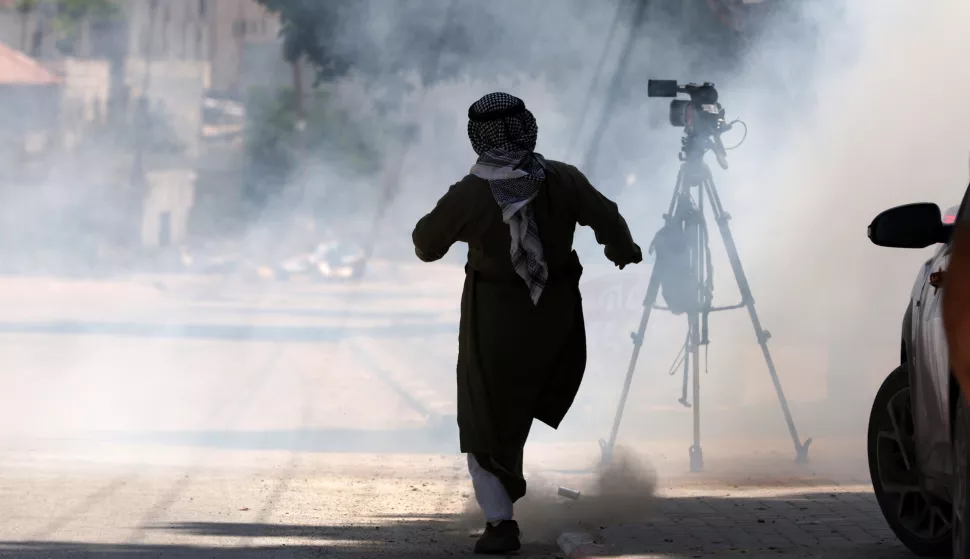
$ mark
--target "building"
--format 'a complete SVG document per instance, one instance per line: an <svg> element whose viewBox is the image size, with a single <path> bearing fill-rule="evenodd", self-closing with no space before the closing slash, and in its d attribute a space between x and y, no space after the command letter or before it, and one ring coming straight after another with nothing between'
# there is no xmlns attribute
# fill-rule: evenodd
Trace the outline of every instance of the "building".
<svg viewBox="0 0 970 559"><path fill-rule="evenodd" d="M206 0L129 0L125 5L127 25L127 55L132 58L160 60L208 61L210 35Z"/></svg>
<svg viewBox="0 0 970 559"><path fill-rule="evenodd" d="M39 0L27 11L20 11L21 3L17 0L0 0L0 40L34 58L41 60L52 60L67 56L82 58L109 58L115 53L120 53L124 50L119 32L123 29L124 19L123 15L126 2L120 0L118 17L104 18L83 18L69 26L61 25L65 22L60 20L58 2L54 0ZM68 32L68 27L74 31Z"/></svg>
<svg viewBox="0 0 970 559"><path fill-rule="evenodd" d="M241 94L245 86L243 77L247 47L253 44L276 43L280 28L279 17L268 12L255 0L118 0L119 14L107 20L87 18L78 23L75 41L71 41L71 52L64 52L63 33L58 30L56 2L41 0L31 12L23 13L17 10L18 0L0 0L0 41L37 59L54 59L62 57L114 59L128 57L173 60L206 61L212 66L211 87L215 91Z"/></svg>
<svg viewBox="0 0 970 559"><path fill-rule="evenodd" d="M19 51L0 43L0 120L3 124L0 130L0 178L7 180L18 180L35 152L42 151L55 132L58 115L61 80L36 61Z"/></svg>
<svg viewBox="0 0 970 559"><path fill-rule="evenodd" d="M224 92L238 98L244 94L247 86L245 75L247 49L252 45L274 45L279 43L280 22L277 16L268 12L254 0L208 0L209 8L209 22L211 31L209 59L213 68L211 89L218 92Z"/></svg>
<svg viewBox="0 0 970 559"><path fill-rule="evenodd" d="M128 25L128 51L131 56L156 60L187 60L208 62L211 68L209 88L216 91L240 93L244 85L242 78L245 51L248 44L276 42L280 27L278 17L268 12L254 0L130 0L126 5Z"/></svg>
<svg viewBox="0 0 970 559"><path fill-rule="evenodd" d="M85 17L66 27L58 10L59 0L42 0L28 13L17 11L18 0L0 0L0 40L38 60L61 78L58 145L78 160L105 141L121 141L99 155L106 170L97 181L108 199L122 191L132 201L125 220L134 220L141 246L156 247L181 244L191 235L221 234L209 224L234 222L242 179L242 132L245 119L244 101L252 85L277 87L291 84L292 72L281 56L279 17L266 11L256 0L115 0L119 10L110 16ZM68 38L64 29L73 29Z"/></svg>
<svg viewBox="0 0 970 559"><path fill-rule="evenodd" d="M124 80L132 98L138 98L144 91L151 104L161 104L186 145L192 172L178 172L170 167L166 170L155 168L149 173L142 237L143 245L156 246L179 242L192 232L202 234L201 226L222 220L221 215L233 212L232 200L238 198L240 141L244 117L242 104L248 85L253 47L259 52L270 51L280 61L279 20L254 0L129 0L126 9L128 54ZM188 213L197 216L189 221Z"/></svg>

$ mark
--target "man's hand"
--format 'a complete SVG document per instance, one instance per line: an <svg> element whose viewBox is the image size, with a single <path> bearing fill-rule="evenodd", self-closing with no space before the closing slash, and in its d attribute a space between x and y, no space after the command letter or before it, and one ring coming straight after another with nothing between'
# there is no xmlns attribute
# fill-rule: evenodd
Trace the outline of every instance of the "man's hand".
<svg viewBox="0 0 970 559"><path fill-rule="evenodd" d="M437 261L444 257L444 254L431 254L423 252L420 248L415 247L415 252L417 257L422 261L428 263Z"/></svg>
<svg viewBox="0 0 970 559"><path fill-rule="evenodd" d="M624 251L614 245L607 245L604 250L605 256L621 270L626 266L630 264L637 264L642 262L642 252L639 246L634 243L632 251Z"/></svg>

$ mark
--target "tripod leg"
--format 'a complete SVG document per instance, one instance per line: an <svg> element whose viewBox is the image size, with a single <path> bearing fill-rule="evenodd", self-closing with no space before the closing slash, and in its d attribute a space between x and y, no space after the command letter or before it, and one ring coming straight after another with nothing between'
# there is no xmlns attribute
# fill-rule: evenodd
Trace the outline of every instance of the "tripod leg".
<svg viewBox="0 0 970 559"><path fill-rule="evenodd" d="M703 472L703 456L700 439L700 395L699 354L700 347L699 316L696 312L690 316L691 330L691 349L689 358L692 362L693 384L693 443L689 450L690 467L692 472Z"/></svg>
<svg viewBox="0 0 970 559"><path fill-rule="evenodd" d="M747 309L766 363L792 439L796 450L796 462L803 463L808 461L808 449L812 441L811 437L802 443L800 439L771 355L767 343L770 338L770 333L763 329L756 311L754 299L742 265L738 251L728 224L730 217L723 209L713 181L709 178L705 182L705 186L709 193L716 220L730 260L742 297L742 302Z"/></svg>
<svg viewBox="0 0 970 559"><path fill-rule="evenodd" d="M611 461L624 409L629 393L635 368L642 345L651 311L656 301L660 286L660 277L655 266L651 276L643 305L644 309L637 333L630 334L635 345L632 353L610 436L608 441L600 440L601 452L601 463L606 464Z"/></svg>
<svg viewBox="0 0 970 559"><path fill-rule="evenodd" d="M693 381L693 443L689 450L690 468L692 472L703 472L703 455L700 438L700 391L699 356L702 339L702 319L703 321L703 338L706 343L707 317L707 309L709 305L709 298L706 291L708 271L706 266L707 238L703 214L705 204L703 187L700 186L697 198L697 214L691 225L692 239L695 248L693 266L696 284L695 311L689 314L691 341L690 359L692 363Z"/></svg>
<svg viewBox="0 0 970 559"><path fill-rule="evenodd" d="M691 347L691 332L688 330L688 336L684 346L683 374L682 395L681 399L678 401L685 407L691 407L691 403L687 400L688 392L690 355Z"/></svg>

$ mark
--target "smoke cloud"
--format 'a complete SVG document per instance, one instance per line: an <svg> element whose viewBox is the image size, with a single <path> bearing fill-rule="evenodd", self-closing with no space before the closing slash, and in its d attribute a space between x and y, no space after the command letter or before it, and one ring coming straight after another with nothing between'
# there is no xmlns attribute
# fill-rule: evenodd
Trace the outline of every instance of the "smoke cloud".
<svg viewBox="0 0 970 559"><path fill-rule="evenodd" d="M191 206L186 236L166 249L130 243L143 233L131 228L131 146L137 141L138 126L75 130L80 147L57 146L26 167L23 175L1 179L0 267L7 285L2 291L0 436L39 436L37 433L125 433L144 442L168 441L239 448L455 453L453 367L465 246L456 246L441 264L419 266L414 261L409 232L448 187L466 174L475 156L466 138L466 108L481 95L503 89L524 99L540 123L538 152L582 166L596 185L617 203L645 251L667 211L677 171L680 130L667 125L668 100L647 98L647 80L716 81L729 119L741 118L748 134L730 157L729 170L713 170L771 348L802 438L855 439L861 456L868 411L879 383L898 364L900 321L919 264L930 252L877 249L866 240L865 227L880 210L915 200L957 205L969 179L970 6L960 0L767 1L737 40L710 12L707 2L509 1L362 1L334 28L333 48L350 62L349 71L318 85L313 94L326 100L328 126L380 156L369 163L349 162L344 143L297 154L286 177L261 175L247 165L245 147L225 147L233 164L217 173L206 168L204 156L182 166L198 176L194 193L171 204ZM527 450L527 461L546 457L551 444L572 444L598 453L595 440L610 433L653 258L621 272L611 269L589 230L577 234L590 345L587 377L570 414L557 432L538 426ZM712 316L706 361L701 364L704 441L770 440L770 445L787 452L788 434L750 322L744 310ZM687 334L684 318L653 312L619 438L634 447L677 441L686 448L691 437L691 410L677 403L683 382L679 369L668 375ZM543 500L555 493L538 482L521 512L542 530L549 525L597 520L613 514L628 520L650 506L651 469L625 460L602 483L617 483L636 504L619 501L614 486L604 484L569 508ZM375 238L373 258L361 282L326 287L266 280L265 270L332 238L362 243ZM733 305L741 300L726 256L717 235L712 238L716 305ZM290 70L279 57L247 70L272 77L271 97L290 86ZM267 187L261 204L243 201L244 183ZM181 115L200 110L173 94L170 110ZM165 82L189 98L188 79ZM738 125L724 143L741 142L744 129ZM290 140L266 141L275 150Z"/></svg>

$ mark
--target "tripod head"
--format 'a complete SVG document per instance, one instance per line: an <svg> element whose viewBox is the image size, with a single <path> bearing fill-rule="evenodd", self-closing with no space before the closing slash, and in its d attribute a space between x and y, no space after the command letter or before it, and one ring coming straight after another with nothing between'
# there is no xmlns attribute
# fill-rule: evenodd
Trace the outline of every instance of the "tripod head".
<svg viewBox="0 0 970 559"><path fill-rule="evenodd" d="M725 119L725 110L719 102L719 95L713 83L679 85L675 80L648 80L648 97L671 97L676 98L678 94L688 94L690 100L675 99L670 103L669 119L672 126L684 128L686 133L682 139L682 149L679 156L681 161L692 162L700 162L707 150L713 151L721 168L726 170L728 166L726 151L721 140L721 134L730 130L733 123L727 123Z"/></svg>

